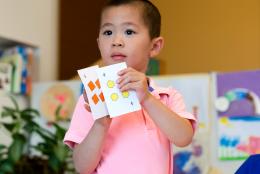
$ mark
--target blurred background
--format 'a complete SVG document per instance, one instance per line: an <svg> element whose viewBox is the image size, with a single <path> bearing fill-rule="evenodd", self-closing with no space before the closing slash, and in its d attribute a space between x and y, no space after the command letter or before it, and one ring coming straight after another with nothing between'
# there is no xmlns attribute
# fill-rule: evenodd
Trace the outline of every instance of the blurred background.
<svg viewBox="0 0 260 174"><path fill-rule="evenodd" d="M162 34L166 39L165 47L159 57L160 63L160 74L173 74L203 72L218 71L228 71L252 69L256 69L260 67L260 9L259 0L230 0L208 1L204 0L192 1L185 0L181 1L177 0L165 1L153 0L162 13ZM91 2L80 0L74 2L53 0L38 0L40 1L26 0L22 1L14 0L8 1L4 0L0 0L0 19L1 23L0 36L17 40L35 45L40 48L40 57L39 80L44 80L69 79L76 75L76 70L94 63L100 58L96 42L98 31L100 9L104 0L95 1Z"/></svg>

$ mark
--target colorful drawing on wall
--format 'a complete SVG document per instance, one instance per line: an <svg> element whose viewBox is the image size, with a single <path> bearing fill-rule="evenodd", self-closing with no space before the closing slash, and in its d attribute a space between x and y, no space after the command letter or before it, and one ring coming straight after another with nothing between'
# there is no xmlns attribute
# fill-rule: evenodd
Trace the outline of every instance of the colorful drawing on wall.
<svg viewBox="0 0 260 174"><path fill-rule="evenodd" d="M208 149L209 143L209 98L210 78L210 74L194 74L192 75L186 75L164 76L153 76L152 78L158 86L167 87L172 87L178 90L182 95L185 101L186 107L189 112L194 114L198 120L197 132L196 130L194 138L190 146L180 148L173 146L174 164L174 174L204 174L208 172L209 166L209 156Z"/></svg>
<svg viewBox="0 0 260 174"><path fill-rule="evenodd" d="M207 173L209 169L208 150L208 135L204 132L196 132L196 133L192 142L188 147L183 148L179 148L175 147L174 150L174 174L205 174Z"/></svg>
<svg viewBox="0 0 260 174"><path fill-rule="evenodd" d="M218 153L221 160L243 160L247 158L250 154L255 154L260 153L260 133L259 135L260 129L260 117L253 117L249 116L241 117L234 116L236 117L223 117L219 118L218 122L219 134L219 144L220 144Z"/></svg>
<svg viewBox="0 0 260 174"><path fill-rule="evenodd" d="M199 131L208 131L209 127L209 95L210 79L210 75L208 74L195 74L191 75L186 75L164 76L153 76L152 78L158 86L167 87L172 87L178 90L182 95L185 101L186 107L189 112L194 114L197 118L198 119L198 123Z"/></svg>
<svg viewBox="0 0 260 174"><path fill-rule="evenodd" d="M35 118L35 121L43 128L51 132L55 131L53 124L54 122L57 123L64 128L67 129L69 125L69 120L72 114L76 103L78 99L81 94L81 81L53 81L51 82L43 82L33 83L32 90L31 107L38 110L40 113L40 117ZM40 142L42 142L42 138L34 134L31 139L31 146L35 145ZM33 150L31 151L35 155L42 155Z"/></svg>
<svg viewBox="0 0 260 174"><path fill-rule="evenodd" d="M60 121L64 121L70 119L71 116L74 109L74 107L78 98L80 94L81 82L79 81L64 81L60 82L45 82L37 83L33 84L32 103L32 107L39 110L42 117L41 120L42 124L43 122L50 123Z"/></svg>
<svg viewBox="0 0 260 174"><path fill-rule="evenodd" d="M53 122L61 120L68 120L74 108L74 105L76 101L76 99L72 90L67 86L61 83L59 84L55 84L45 91L41 98L40 103L41 107L41 111L46 118L49 122ZM59 109L59 114L55 112Z"/></svg>
<svg viewBox="0 0 260 174"><path fill-rule="evenodd" d="M246 158L252 154L260 153L260 108L260 71L244 71L246 72L224 73L220 73L216 75L216 94L215 107L217 112L218 126L218 140L219 146L218 153L219 159L224 160L241 160Z"/></svg>

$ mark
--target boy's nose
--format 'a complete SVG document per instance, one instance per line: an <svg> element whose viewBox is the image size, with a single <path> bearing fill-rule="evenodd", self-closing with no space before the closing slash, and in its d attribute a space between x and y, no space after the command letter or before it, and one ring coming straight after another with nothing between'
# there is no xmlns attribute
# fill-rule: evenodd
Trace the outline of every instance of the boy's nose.
<svg viewBox="0 0 260 174"><path fill-rule="evenodd" d="M112 45L114 46L121 47L124 45L121 43L113 43Z"/></svg>
<svg viewBox="0 0 260 174"><path fill-rule="evenodd" d="M114 39L112 43L112 46L115 47L123 47L124 45L123 40L121 38L117 37L115 38Z"/></svg>

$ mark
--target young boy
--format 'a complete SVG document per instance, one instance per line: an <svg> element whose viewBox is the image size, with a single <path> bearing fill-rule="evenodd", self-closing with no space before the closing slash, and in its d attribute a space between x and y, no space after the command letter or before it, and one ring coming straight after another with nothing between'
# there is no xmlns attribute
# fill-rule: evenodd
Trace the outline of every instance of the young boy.
<svg viewBox="0 0 260 174"><path fill-rule="evenodd" d="M154 85L152 80L148 79L145 75L149 59L158 55L163 46L164 41L160 34L160 14L157 8L150 2L146 0L110 0L104 7L102 11L99 36L97 40L103 61L105 65L109 65L125 61L129 67L117 73L120 77L117 81L120 91L135 90L142 107L141 111L131 113L118 117L112 119L107 116L94 121L88 106L81 95L75 108L70 127L65 136L64 142L73 148L73 158L76 170L81 173L88 174L172 174L173 159L172 157L171 142L178 146L184 146L190 143L194 134L193 125L195 119L192 115L185 111L185 106L181 96L175 89L159 88Z"/></svg>

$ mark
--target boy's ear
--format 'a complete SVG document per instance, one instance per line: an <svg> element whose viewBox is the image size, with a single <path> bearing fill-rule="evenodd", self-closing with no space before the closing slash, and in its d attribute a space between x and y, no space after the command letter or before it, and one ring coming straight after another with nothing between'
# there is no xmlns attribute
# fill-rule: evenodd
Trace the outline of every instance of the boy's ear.
<svg viewBox="0 0 260 174"><path fill-rule="evenodd" d="M99 47L100 49L99 44L99 38L97 38L98 49Z"/></svg>
<svg viewBox="0 0 260 174"><path fill-rule="evenodd" d="M151 50L150 53L150 57L154 57L158 55L163 47L164 45L164 38L160 36L161 37L157 37L152 40Z"/></svg>

